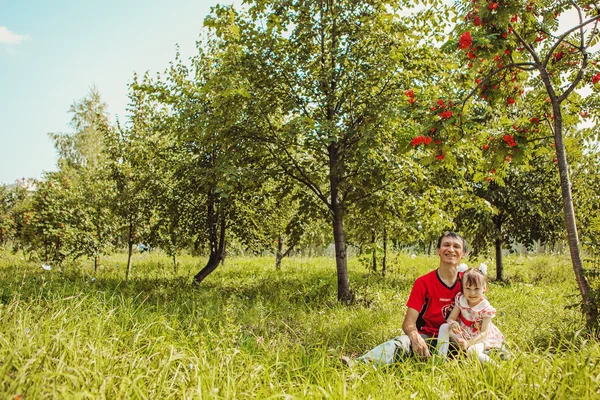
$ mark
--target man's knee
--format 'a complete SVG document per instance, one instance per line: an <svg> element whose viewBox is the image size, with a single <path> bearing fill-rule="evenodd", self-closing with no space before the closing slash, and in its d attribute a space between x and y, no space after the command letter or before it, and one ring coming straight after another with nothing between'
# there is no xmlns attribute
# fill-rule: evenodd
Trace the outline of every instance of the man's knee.
<svg viewBox="0 0 600 400"><path fill-rule="evenodd" d="M392 340L396 342L396 353L395 358L400 359L408 356L413 353L412 348L412 344L409 337L406 335L402 335L397 337ZM436 338L423 334L420 335L426 342L430 352L434 352L437 342Z"/></svg>
<svg viewBox="0 0 600 400"><path fill-rule="evenodd" d="M407 356L411 353L411 343L409 337L406 335L402 335L395 338L394 339L394 340L396 344L396 355L395 353L396 358L403 358Z"/></svg>

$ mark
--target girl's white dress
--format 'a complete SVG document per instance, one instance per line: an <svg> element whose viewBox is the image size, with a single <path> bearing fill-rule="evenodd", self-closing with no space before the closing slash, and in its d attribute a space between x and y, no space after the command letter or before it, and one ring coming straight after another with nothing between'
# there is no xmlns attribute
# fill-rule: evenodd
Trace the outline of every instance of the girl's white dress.
<svg viewBox="0 0 600 400"><path fill-rule="evenodd" d="M481 328L482 319L486 317L494 318L496 312L495 308L491 306L487 299L483 299L480 303L473 307L469 306L465 297L461 293L457 293L455 300L455 307L460 307L460 314L457 321L462 329L464 338L468 340L478 335ZM487 337L485 341L485 349L496 348L500 348L505 339L499 329L490 321Z"/></svg>

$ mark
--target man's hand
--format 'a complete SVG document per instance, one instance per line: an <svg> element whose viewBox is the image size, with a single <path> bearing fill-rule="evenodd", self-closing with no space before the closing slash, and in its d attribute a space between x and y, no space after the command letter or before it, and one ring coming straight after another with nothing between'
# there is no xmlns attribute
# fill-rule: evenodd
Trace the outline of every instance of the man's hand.
<svg viewBox="0 0 600 400"><path fill-rule="evenodd" d="M414 354L421 358L429 359L431 356L429 349L425 339L418 334L414 335L410 336L412 350Z"/></svg>
<svg viewBox="0 0 600 400"><path fill-rule="evenodd" d="M417 356L421 358L427 358L431 357L426 341L421 337L417 329L416 324L419 315L418 311L409 307L407 310L403 324L403 330L410 340L413 353Z"/></svg>

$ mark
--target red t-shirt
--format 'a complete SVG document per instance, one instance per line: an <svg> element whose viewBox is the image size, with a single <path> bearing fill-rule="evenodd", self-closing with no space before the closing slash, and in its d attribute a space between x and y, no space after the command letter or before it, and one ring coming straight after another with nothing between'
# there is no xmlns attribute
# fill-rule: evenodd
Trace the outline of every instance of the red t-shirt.
<svg viewBox="0 0 600 400"><path fill-rule="evenodd" d="M449 288L439 277L437 269L429 273L418 278L414 284L407 302L407 306L420 312L416 325L419 332L432 336L436 336L441 325L446 322L446 319L450 314L454 305L454 300L456 296L461 290L461 285L458 273L456 282Z"/></svg>

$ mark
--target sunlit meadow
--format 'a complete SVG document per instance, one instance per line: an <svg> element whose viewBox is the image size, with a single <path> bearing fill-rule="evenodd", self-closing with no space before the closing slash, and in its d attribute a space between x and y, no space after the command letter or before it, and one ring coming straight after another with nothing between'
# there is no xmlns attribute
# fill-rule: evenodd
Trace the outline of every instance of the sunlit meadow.
<svg viewBox="0 0 600 400"><path fill-rule="evenodd" d="M17 253L0 252L0 397L8 399L76 399L317 398L415 398L419 399L484 398L530 399L535 398L600 398L600 346L581 332L584 322L577 308L568 307L579 300L568 258L560 256L508 257L505 264L507 283L491 283L488 298L498 311L495 323L505 333L514 357L497 365L480 365L476 360L460 359L443 364L412 359L384 368L361 364L349 369L338 360L341 355L355 356L400 333L407 295L415 278L437 266L436 257L399 255L392 256L387 277L371 273L356 258L350 259L351 284L357 299L351 307L337 304L334 260L330 258L285 258L280 272L274 269L274 257L230 258L197 288L190 282L205 260L183 257L176 276L168 258L160 253L136 254L130 281L124 281L124 257L118 255L104 259L96 275L89 260L45 272L40 263L23 260Z"/></svg>

